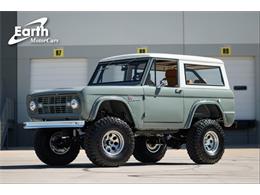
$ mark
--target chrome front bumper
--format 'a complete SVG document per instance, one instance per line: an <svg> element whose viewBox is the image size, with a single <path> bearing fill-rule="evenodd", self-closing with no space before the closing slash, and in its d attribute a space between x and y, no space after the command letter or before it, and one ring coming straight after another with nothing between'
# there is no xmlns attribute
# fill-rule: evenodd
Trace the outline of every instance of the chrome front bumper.
<svg viewBox="0 0 260 195"><path fill-rule="evenodd" d="M25 122L24 125L24 129L32 129L55 128L80 128L84 127L85 123L85 121L83 120L77 120L75 121L49 121L31 122Z"/></svg>

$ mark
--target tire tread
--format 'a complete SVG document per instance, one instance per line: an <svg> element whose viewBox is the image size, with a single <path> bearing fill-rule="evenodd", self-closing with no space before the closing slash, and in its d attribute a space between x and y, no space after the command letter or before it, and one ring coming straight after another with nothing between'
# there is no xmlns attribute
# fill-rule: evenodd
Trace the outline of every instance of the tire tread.
<svg viewBox="0 0 260 195"><path fill-rule="evenodd" d="M123 165L129 159L133 152L134 146L134 136L132 131L128 124L122 120L118 118L114 117L105 117L95 122L93 126L89 127L86 131L85 144L86 146L85 151L87 156L95 165L103 167L114 167ZM130 150L128 150L126 155L122 158L119 160L110 160L106 158L102 155L98 149L97 140L99 140L100 133L104 132L105 131L110 128L114 128L115 126L119 129L122 129L127 135L125 139L129 139L127 142L131 144L128 146Z"/></svg>
<svg viewBox="0 0 260 195"><path fill-rule="evenodd" d="M219 161L221 158L224 152L224 132L222 128L219 124L219 123L214 120L210 119L202 119L204 120L197 121L192 127L189 132L187 136L187 143L186 145L188 154L193 161L198 164L213 164ZM209 157L202 148L204 147L199 143L201 143L201 139L203 135L208 128L213 128L218 132L220 136L219 138L221 139L219 145L220 143L220 152L214 157Z"/></svg>
<svg viewBox="0 0 260 195"><path fill-rule="evenodd" d="M50 147L49 146L49 140L48 140L51 134L55 132L57 130L47 129L38 129L35 135L34 144L34 149L37 156L42 162L50 166L63 166L68 164L75 160L79 153L80 149L80 144L76 142L72 143L72 145L70 149L67 154L61 155L57 155L51 151Z"/></svg>

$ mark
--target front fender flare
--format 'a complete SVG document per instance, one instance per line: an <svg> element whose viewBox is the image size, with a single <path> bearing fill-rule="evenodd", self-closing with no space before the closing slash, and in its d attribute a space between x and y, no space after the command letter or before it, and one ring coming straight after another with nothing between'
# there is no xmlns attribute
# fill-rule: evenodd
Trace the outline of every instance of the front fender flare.
<svg viewBox="0 0 260 195"><path fill-rule="evenodd" d="M117 96L102 96L104 97L99 97L94 103L91 109L89 116L88 121L92 121L95 120L96 117L100 106L103 102L108 101L117 101L121 102L126 106L129 111L135 125L136 126L138 124L134 116L131 108L128 103L124 98Z"/></svg>

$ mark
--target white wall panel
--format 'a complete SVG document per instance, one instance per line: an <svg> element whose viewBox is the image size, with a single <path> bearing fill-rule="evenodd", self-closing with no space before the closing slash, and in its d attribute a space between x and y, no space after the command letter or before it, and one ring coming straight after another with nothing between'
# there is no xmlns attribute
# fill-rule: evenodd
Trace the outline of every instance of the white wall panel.
<svg viewBox="0 0 260 195"><path fill-rule="evenodd" d="M31 62L30 91L45 89L59 88L74 87L78 87L87 85L87 59L32 59Z"/></svg>

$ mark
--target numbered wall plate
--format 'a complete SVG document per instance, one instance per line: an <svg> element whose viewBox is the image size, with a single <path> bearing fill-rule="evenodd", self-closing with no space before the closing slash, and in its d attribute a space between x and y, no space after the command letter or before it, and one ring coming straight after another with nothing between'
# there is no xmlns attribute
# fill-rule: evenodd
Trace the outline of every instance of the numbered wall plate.
<svg viewBox="0 0 260 195"><path fill-rule="evenodd" d="M53 49L53 57L64 57L64 49L62 48L57 48Z"/></svg>

